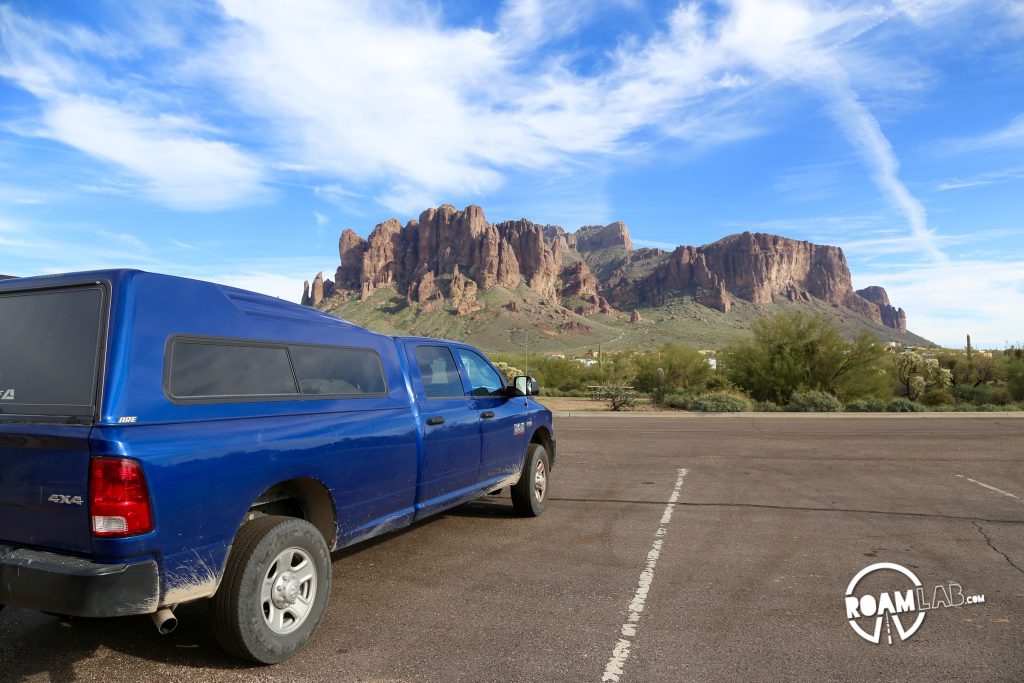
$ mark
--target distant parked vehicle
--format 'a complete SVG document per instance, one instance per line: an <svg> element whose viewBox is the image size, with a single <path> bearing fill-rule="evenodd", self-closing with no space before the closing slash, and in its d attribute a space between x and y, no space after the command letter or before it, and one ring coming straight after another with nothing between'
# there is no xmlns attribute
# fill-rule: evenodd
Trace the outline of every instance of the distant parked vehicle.
<svg viewBox="0 0 1024 683"><path fill-rule="evenodd" d="M262 663L281 662L305 648L323 618L331 587L330 551L377 536L507 486L516 512L529 517L542 513L556 451L550 411L530 398L539 391L533 378L517 377L511 386L477 349L453 341L380 335L309 308L243 290L129 269L4 280L0 285L0 604L93 618L150 613L161 633L174 630L176 605L209 597L215 636L229 653Z"/></svg>

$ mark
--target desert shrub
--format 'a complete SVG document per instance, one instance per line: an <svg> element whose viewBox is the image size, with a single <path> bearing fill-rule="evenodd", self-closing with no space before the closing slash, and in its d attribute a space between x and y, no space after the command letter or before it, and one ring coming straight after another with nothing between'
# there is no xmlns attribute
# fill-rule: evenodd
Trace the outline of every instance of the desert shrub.
<svg viewBox="0 0 1024 683"><path fill-rule="evenodd" d="M732 391L736 390L736 386L724 372L714 371L708 378L705 387L705 391Z"/></svg>
<svg viewBox="0 0 1024 683"><path fill-rule="evenodd" d="M1006 363L1005 367L1006 383L1006 387L1015 400L1020 401L1024 401L1024 359L1013 354ZM1019 351L1019 349L1015 349L1012 351ZM1010 354L1011 350L1006 353Z"/></svg>
<svg viewBox="0 0 1024 683"><path fill-rule="evenodd" d="M1001 385L993 387L990 393L988 402L996 405L1003 406L1007 405L1013 402L1014 398L1010 390L1006 387Z"/></svg>
<svg viewBox="0 0 1024 683"><path fill-rule="evenodd" d="M718 391L701 393L691 400L688 409L703 412L739 412L750 410L751 406L750 401L746 396L730 392Z"/></svg>
<svg viewBox="0 0 1024 683"><path fill-rule="evenodd" d="M886 406L886 412L921 412L925 409L918 404L906 398L901 397L894 400Z"/></svg>
<svg viewBox="0 0 1024 683"><path fill-rule="evenodd" d="M925 392L920 398L920 402L925 405L933 407L936 406L949 405L955 403L955 399L952 393L946 388L934 388Z"/></svg>
<svg viewBox="0 0 1024 683"><path fill-rule="evenodd" d="M636 390L620 384L607 384L600 387L596 392L595 397L600 400L608 400L611 411L618 411L634 407L636 400Z"/></svg>
<svg viewBox="0 0 1024 683"><path fill-rule="evenodd" d="M838 412L842 411L843 407L839 400L834 396L824 392L809 390L811 391L799 391L793 393L789 402L786 407L786 411L801 412Z"/></svg>
<svg viewBox="0 0 1024 683"><path fill-rule="evenodd" d="M961 384L951 388L951 393L956 402L969 403L982 403L986 402L991 390L989 386L977 386Z"/></svg>
<svg viewBox="0 0 1024 683"><path fill-rule="evenodd" d="M872 397L867 399L859 399L851 402L846 405L846 412L881 412L885 411L886 403L876 398Z"/></svg>
<svg viewBox="0 0 1024 683"><path fill-rule="evenodd" d="M783 409L780 406L772 401L762 401L755 404L755 409L760 412L779 412Z"/></svg>
<svg viewBox="0 0 1024 683"><path fill-rule="evenodd" d="M1004 407L1002 406L990 403L982 403L984 404L977 405L973 407L973 411L978 412L1000 412L1004 410Z"/></svg>
<svg viewBox="0 0 1024 683"><path fill-rule="evenodd" d="M660 404L670 408L685 410L689 409L690 402L693 398L692 395L681 393L668 393L663 396Z"/></svg>

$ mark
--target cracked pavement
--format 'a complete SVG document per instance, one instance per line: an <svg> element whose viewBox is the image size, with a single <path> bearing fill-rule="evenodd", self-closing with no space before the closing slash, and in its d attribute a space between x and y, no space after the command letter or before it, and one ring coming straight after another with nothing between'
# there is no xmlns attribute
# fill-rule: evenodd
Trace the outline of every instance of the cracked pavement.
<svg viewBox="0 0 1024 683"><path fill-rule="evenodd" d="M334 554L334 592L321 633L303 654L277 667L252 667L221 655L212 639L201 602L179 608L181 626L172 636L159 637L147 618L69 622L11 607L0 614L0 681L135 681L161 677L194 681L598 681L610 671L622 681L1024 680L1024 419L1012 416L951 418L802 416L613 416L557 417L559 451L547 510L538 520L513 518L507 494L476 502L408 529ZM875 645L860 638L847 624L843 596L851 579L867 565L892 562L912 570L926 589L958 583L965 596L985 595L985 603L930 610L918 631L906 641ZM865 590L895 590L891 576L865 578ZM670 516L666 506L682 468L687 471Z"/></svg>

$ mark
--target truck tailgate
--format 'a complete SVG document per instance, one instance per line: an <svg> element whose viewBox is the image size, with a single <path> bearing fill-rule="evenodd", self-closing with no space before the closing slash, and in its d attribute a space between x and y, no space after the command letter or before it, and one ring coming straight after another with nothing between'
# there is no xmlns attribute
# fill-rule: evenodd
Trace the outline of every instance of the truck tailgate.
<svg viewBox="0 0 1024 683"><path fill-rule="evenodd" d="M91 534L88 514L89 434L91 427L78 425L60 425L0 423L0 544L24 545L83 554L91 553Z"/></svg>

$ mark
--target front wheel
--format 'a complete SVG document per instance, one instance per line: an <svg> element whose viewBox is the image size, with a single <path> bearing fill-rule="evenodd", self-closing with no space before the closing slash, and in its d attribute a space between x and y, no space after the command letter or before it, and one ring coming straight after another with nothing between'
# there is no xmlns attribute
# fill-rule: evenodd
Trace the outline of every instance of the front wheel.
<svg viewBox="0 0 1024 683"><path fill-rule="evenodd" d="M549 459L545 449L541 444L531 443L528 448L523 472L518 483L511 487L511 496L514 510L521 516L532 517L539 516L543 511L548 489L549 473Z"/></svg>
<svg viewBox="0 0 1024 683"><path fill-rule="evenodd" d="M300 652L310 641L324 616L331 589L331 567L329 553L323 537L315 527L301 519L276 516L263 516L246 523L236 537L221 585L212 600L212 617L215 636L224 649L235 656L266 664L281 662Z"/></svg>

